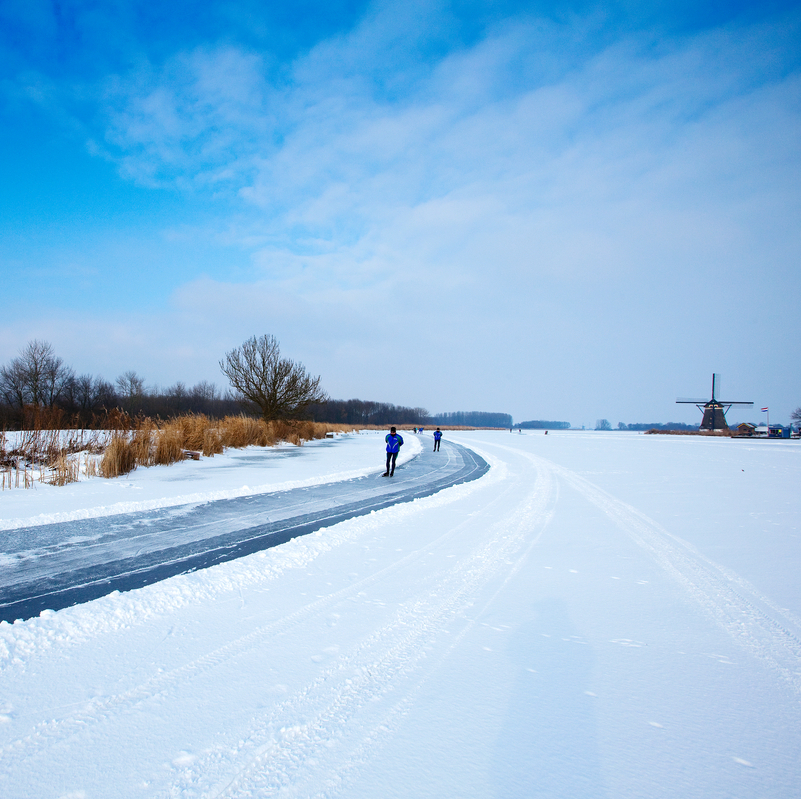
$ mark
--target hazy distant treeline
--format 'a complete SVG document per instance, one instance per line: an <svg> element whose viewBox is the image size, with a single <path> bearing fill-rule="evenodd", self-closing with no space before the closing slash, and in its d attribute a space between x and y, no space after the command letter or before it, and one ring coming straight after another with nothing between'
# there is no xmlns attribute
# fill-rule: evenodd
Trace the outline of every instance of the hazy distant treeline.
<svg viewBox="0 0 801 799"><path fill-rule="evenodd" d="M504 428L512 426L512 418L510 414L477 411L444 413L432 415L424 408L399 406L390 403L352 399L350 400L332 400L310 406L311 417L317 422L332 422L357 425L406 425L496 427Z"/></svg>
<svg viewBox="0 0 801 799"><path fill-rule="evenodd" d="M459 426L482 427L509 428L513 426L512 416L504 413L473 411L469 412L459 411L461 412L442 413L432 416L426 423L444 426Z"/></svg>
<svg viewBox="0 0 801 799"><path fill-rule="evenodd" d="M699 429L699 424L694 425L676 422L660 423L637 423L627 424L619 421L618 426L618 430L641 431L645 431L653 429L662 430L680 430L691 431Z"/></svg>
<svg viewBox="0 0 801 799"><path fill-rule="evenodd" d="M428 411L423 408L414 408L395 405L390 403L374 401L365 401L357 399L341 400L330 399L325 402L314 404L309 407L309 416L313 421L355 425L389 425L424 424L430 422Z"/></svg>
<svg viewBox="0 0 801 799"><path fill-rule="evenodd" d="M570 422L558 421L534 420L518 423L515 427L526 429L548 429L553 430L568 429L571 427Z"/></svg>

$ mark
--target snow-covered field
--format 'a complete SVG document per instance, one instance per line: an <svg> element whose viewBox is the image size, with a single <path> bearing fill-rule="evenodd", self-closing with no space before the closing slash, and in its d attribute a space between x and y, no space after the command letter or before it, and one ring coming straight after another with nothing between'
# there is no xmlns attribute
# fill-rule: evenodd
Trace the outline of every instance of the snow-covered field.
<svg viewBox="0 0 801 799"><path fill-rule="evenodd" d="M0 624L0 797L308 797L789 797L801 795L801 452L800 443L589 432L514 433L476 432L445 435L473 448L493 465L487 476L430 497L354 519L247 558L16 624ZM365 434L276 454L272 469L255 468L247 452L132 473L127 479L0 493L0 515L4 528L186 502L340 479L382 469L382 438ZM410 433L405 455L417 445Z"/></svg>

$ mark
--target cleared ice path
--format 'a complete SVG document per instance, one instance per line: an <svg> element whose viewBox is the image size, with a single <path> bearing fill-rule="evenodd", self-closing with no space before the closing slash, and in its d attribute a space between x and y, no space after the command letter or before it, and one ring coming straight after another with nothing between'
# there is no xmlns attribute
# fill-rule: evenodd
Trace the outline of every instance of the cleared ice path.
<svg viewBox="0 0 801 799"><path fill-rule="evenodd" d="M439 454L427 450L397 469L392 479L382 477L380 472L361 478L274 493L99 518L23 528L0 533L1 550L8 556L0 578L0 621L31 618L46 609L57 610L101 597L115 591L126 591L263 550L336 523L399 503L430 495L451 486L477 479L490 468L477 454L459 444L443 441Z"/></svg>

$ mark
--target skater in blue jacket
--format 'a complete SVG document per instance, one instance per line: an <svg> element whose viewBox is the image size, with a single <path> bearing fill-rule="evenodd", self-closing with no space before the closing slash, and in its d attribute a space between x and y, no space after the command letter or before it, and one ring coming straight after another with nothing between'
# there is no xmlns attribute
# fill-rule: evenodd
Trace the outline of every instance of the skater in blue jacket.
<svg viewBox="0 0 801 799"><path fill-rule="evenodd" d="M434 433L434 450L435 452L440 450L440 442L442 437L442 433L438 427Z"/></svg>
<svg viewBox="0 0 801 799"><path fill-rule="evenodd" d="M385 437L387 454L386 465L386 472L382 475L385 477L390 477L394 476L395 464L400 448L404 444L402 436L396 433L396 428L391 426L390 433Z"/></svg>

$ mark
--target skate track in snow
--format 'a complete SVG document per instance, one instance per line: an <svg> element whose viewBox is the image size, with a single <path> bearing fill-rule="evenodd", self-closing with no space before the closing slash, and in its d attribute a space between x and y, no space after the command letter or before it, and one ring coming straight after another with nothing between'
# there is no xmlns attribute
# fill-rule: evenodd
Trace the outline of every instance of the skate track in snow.
<svg viewBox="0 0 801 799"><path fill-rule="evenodd" d="M443 442L442 451L436 454L426 450L396 470L393 478L383 478L381 474L311 487L183 506L3 531L0 536L7 559L0 578L0 622L37 616L42 610L57 610L119 591L131 590L180 574L204 568L269 548L344 520L432 494L450 486L477 479L490 468L484 460L470 450L452 442Z"/></svg>

